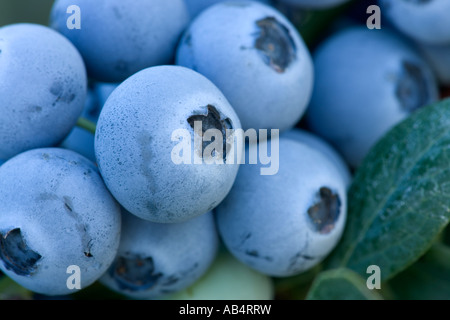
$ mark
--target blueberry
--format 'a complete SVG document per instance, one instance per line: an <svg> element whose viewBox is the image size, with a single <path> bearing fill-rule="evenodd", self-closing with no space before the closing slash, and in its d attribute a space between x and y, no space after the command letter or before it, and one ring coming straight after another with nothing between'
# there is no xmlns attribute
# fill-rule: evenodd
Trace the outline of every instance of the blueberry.
<svg viewBox="0 0 450 320"><path fill-rule="evenodd" d="M441 0L378 0L382 12L386 19L403 33L413 39L426 44L450 44L450 21L446 15L450 10L450 2Z"/></svg>
<svg viewBox="0 0 450 320"><path fill-rule="evenodd" d="M94 139L94 135L90 132L82 128L78 127L74 127L70 133L63 141L60 145L60 147L74 151L87 158L93 162L96 162L95 154Z"/></svg>
<svg viewBox="0 0 450 320"><path fill-rule="evenodd" d="M81 290L100 278L112 262L117 252L119 244L121 224L120 208L105 186L94 164L85 158L72 151L58 148L42 148L24 152L12 158L0 167L0 269L16 282L32 291L47 295L62 295L74 292L67 285L69 266L79 266Z"/></svg>
<svg viewBox="0 0 450 320"><path fill-rule="evenodd" d="M226 0L185 0L187 7L187 8L192 19L194 18L198 15L203 11L213 5L221 2L228 1ZM253 1L258 1L263 3L270 4L270 0L255 0Z"/></svg>
<svg viewBox="0 0 450 320"><path fill-rule="evenodd" d="M275 295L274 284L272 278L255 271L239 261L228 252L224 250L217 257L207 272L191 286L165 298L169 300L269 300L273 299Z"/></svg>
<svg viewBox="0 0 450 320"><path fill-rule="evenodd" d="M440 85L445 86L450 86L450 43L445 45L432 45L420 43L417 43L419 49L429 64L432 68L438 80Z"/></svg>
<svg viewBox="0 0 450 320"><path fill-rule="evenodd" d="M243 263L256 270L267 275L280 277L296 275L316 265L324 259L335 246L340 238L344 228L347 208L346 186L342 176L330 160L324 155L304 144L289 138L280 137L279 146L279 173L269 176L260 175L260 165L242 164L232 189L226 198L216 209L218 230L228 250ZM250 154L256 150L257 144L251 144L247 150Z"/></svg>
<svg viewBox="0 0 450 320"><path fill-rule="evenodd" d="M58 146L59 147L68 149L76 152L84 156L90 160L94 162L96 161L95 157L94 142L94 135L87 130L76 125L71 131ZM92 84L88 86L87 96L84 108L81 115L84 118L95 123L97 121L100 110L94 90Z"/></svg>
<svg viewBox="0 0 450 320"><path fill-rule="evenodd" d="M95 80L109 82L120 82L138 71L151 66L170 63L174 56L177 42L180 35L189 22L189 16L184 0L159 1L155 0L135 0L127 3L121 0L59 0L54 3L51 14L51 26L66 36L79 50L85 61L89 76ZM70 17L66 10L72 5L77 5L80 9L81 24L79 29L69 29L66 22Z"/></svg>
<svg viewBox="0 0 450 320"><path fill-rule="evenodd" d="M310 97L313 81L313 69L310 54L301 37L292 24L277 10L261 3L248 1L230 1L217 4L200 14L191 24L180 41L177 53L176 63L200 72L213 82L222 91L238 114L244 129L278 129L283 130L293 127L303 114Z"/></svg>
<svg viewBox="0 0 450 320"><path fill-rule="evenodd" d="M208 129L215 129L225 137L228 133L240 128L240 122L233 109L224 96L208 79L192 70L177 66L157 66L140 71L119 85L113 92L102 109L97 126L95 145L96 158L101 172L107 186L114 196L127 210L143 219L155 222L181 222L210 211L221 202L231 188L236 176L239 165L237 160L226 158L230 154L226 148L229 142L217 140L219 147L208 154L203 142L196 143ZM180 163L173 160L173 151L182 143L188 143L189 147L182 152L187 161ZM195 122L201 124L194 134ZM217 159L215 163L208 163L213 159ZM235 136L228 134L229 139Z"/></svg>
<svg viewBox="0 0 450 320"><path fill-rule="evenodd" d="M334 34L321 43L314 53L315 73L315 80L313 94L306 118L311 130L335 146L350 166L357 167L368 151L379 138L391 128L417 109L438 99L438 84L431 69L414 47L400 35L388 29L372 30L360 26L348 28Z"/></svg>
<svg viewBox="0 0 450 320"><path fill-rule="evenodd" d="M206 272L214 260L218 246L218 237L212 213L210 212L185 222L172 224L160 224L142 220L123 210L122 221L122 234L119 248L116 258L109 269L99 281L112 290L132 298L145 299L158 298L181 290L192 284Z"/></svg>
<svg viewBox="0 0 450 320"><path fill-rule="evenodd" d="M75 124L82 111L86 97L87 85L86 71L81 57L73 45L64 37L48 27L34 24L14 24L0 28L0 95L1 99L0 104L2 110L0 117L0 159L6 160L24 151L35 148L53 146L61 141L70 131Z"/></svg>
<svg viewBox="0 0 450 320"><path fill-rule="evenodd" d="M278 0L282 3L283 3L298 7L312 9L326 9L334 7L340 5L349 1L350 0Z"/></svg>
<svg viewBox="0 0 450 320"><path fill-rule="evenodd" d="M341 174L345 184L348 188L352 181L352 175L349 168L347 164L341 155L329 143L318 136L310 132L300 129L294 128L283 133L283 137L292 139L300 142L305 144L314 149L324 154L337 168Z"/></svg>

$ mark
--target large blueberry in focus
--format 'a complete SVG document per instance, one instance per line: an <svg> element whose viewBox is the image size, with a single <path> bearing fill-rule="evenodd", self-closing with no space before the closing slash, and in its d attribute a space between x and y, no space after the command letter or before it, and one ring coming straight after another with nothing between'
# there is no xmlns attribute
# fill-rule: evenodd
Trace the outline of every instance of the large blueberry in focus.
<svg viewBox="0 0 450 320"><path fill-rule="evenodd" d="M163 224L144 221L123 210L123 224L121 240L117 256L109 269L100 280L105 285L113 290L129 297L143 299L158 298L184 289L200 278L209 268L216 256L218 245L218 237L212 213L210 212L185 222L172 224Z"/></svg>
<svg viewBox="0 0 450 320"><path fill-rule="evenodd" d="M68 134L75 124L82 111L86 97L87 87L87 80L85 67L82 59L75 47L64 37L50 28L34 24L14 24L0 28L0 159L6 160L26 150L42 147L51 147L58 143Z"/></svg>
<svg viewBox="0 0 450 320"><path fill-rule="evenodd" d="M365 27L350 27L334 34L321 43L314 53L315 72L316 74L313 94L306 117L311 130L334 145L352 167L357 167L374 143L391 128L417 109L438 99L438 84L430 67L413 46L397 33L389 29L370 30Z"/></svg>
<svg viewBox="0 0 450 320"><path fill-rule="evenodd" d="M51 26L67 37L79 50L85 61L89 76L97 81L119 82L124 80L135 72L151 66L171 63L174 56L177 42L179 37L189 22L189 14L183 0L162 1L158 0L135 0L131 1L115 0L57 0L53 6L51 16ZM76 5L80 10L80 29L69 29L67 25L71 21L71 15L66 12L71 5Z"/></svg>
<svg viewBox="0 0 450 320"><path fill-rule="evenodd" d="M430 44L441 45L450 44L450 20L447 15L450 10L450 1L444 0L378 0L383 16L400 31L411 38L419 42L426 44Z"/></svg>
<svg viewBox="0 0 450 320"><path fill-rule="evenodd" d="M178 66L157 66L140 71L119 85L110 95L101 112L97 126L95 145L96 158L102 175L108 188L119 202L130 212L146 220L167 223L184 221L210 211L220 203L229 191L235 179L239 166L237 159L231 155L230 143L239 132L234 131L241 128L239 119L223 94L207 78L192 70ZM207 135L212 132L218 133L213 145L207 141Z"/></svg>
<svg viewBox="0 0 450 320"><path fill-rule="evenodd" d="M216 215L219 232L226 246L233 255L252 268L267 275L280 277L296 275L316 265L324 259L336 245L342 234L345 224L347 207L346 186L341 174L333 163L323 154L293 139L280 137L279 144L279 172L274 175L260 175L261 165L248 164L242 165L232 189L227 197L216 209ZM257 150L257 144L251 144L247 151L250 155Z"/></svg>
<svg viewBox="0 0 450 320"><path fill-rule="evenodd" d="M93 163L73 151L56 148L32 149L13 157L0 167L0 269L16 282L32 291L47 295L58 295L69 294L75 292L67 284L72 268L78 268L81 289L85 288L101 277L115 258L119 245L121 225L120 207L108 191Z"/></svg>
<svg viewBox="0 0 450 320"><path fill-rule="evenodd" d="M202 12L191 24L180 41L177 52L176 63L197 71L207 77L222 91L238 114L244 129L278 129L283 130L293 127L302 116L310 99L313 81L313 69L310 54L301 37L293 25L277 10L261 3L249 1L227 1L215 5Z"/></svg>

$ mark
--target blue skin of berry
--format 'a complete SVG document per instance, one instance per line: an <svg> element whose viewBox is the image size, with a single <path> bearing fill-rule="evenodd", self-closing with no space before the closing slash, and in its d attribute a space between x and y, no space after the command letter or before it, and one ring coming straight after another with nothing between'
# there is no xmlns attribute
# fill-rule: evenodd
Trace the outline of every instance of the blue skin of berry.
<svg viewBox="0 0 450 320"><path fill-rule="evenodd" d="M0 28L0 94L2 98L0 102L1 113L0 118L0 159L6 160L21 152L34 148L53 146L62 140L70 131L75 124L82 111L87 91L87 80L85 68L82 58L74 46L64 37L48 27L34 24L14 24Z"/></svg>
<svg viewBox="0 0 450 320"><path fill-rule="evenodd" d="M225 97L208 79L196 72L179 66L159 66L146 69L132 76L116 88L108 99L102 110L97 126L95 145L96 158L101 172L106 184L119 203L132 213L144 219L161 223L181 222L210 211L221 202L231 188L239 167L238 162L223 164L194 164L193 159L187 164L175 164L171 157L172 151L181 141L176 139L172 142L172 134L178 130L185 130L189 135L188 139L193 147L195 134L188 120L193 116L211 114L207 106L213 106L223 120L227 119L234 129L240 129L240 120ZM197 150L193 150L191 156L197 155Z"/></svg>
<svg viewBox="0 0 450 320"><path fill-rule="evenodd" d="M228 250L239 260L255 270L267 275L281 277L296 275L313 267L323 260L336 245L342 234L346 219L346 187L341 175L334 165L321 153L304 144L289 138L280 137L279 173L269 176L260 175L261 165L246 164L241 166L234 185L228 196L216 209L216 219L219 233ZM320 223L315 217L319 192L328 193L324 188L329 189L336 206ZM246 150L250 152L256 146L252 145Z"/></svg>
<svg viewBox="0 0 450 320"><path fill-rule="evenodd" d="M99 279L113 261L119 246L121 223L120 207L106 188L94 164L87 159L72 151L58 148L44 148L24 152L8 161L0 167L0 232L1 236L0 261L0 269L13 280L31 291L47 295L61 295L73 293L67 286L68 273L67 268L73 264L80 268L80 283L82 289Z"/></svg>
<svg viewBox="0 0 450 320"><path fill-rule="evenodd" d="M332 35L321 44L314 53L315 73L314 91L308 110L306 119L311 130L329 142L340 152L351 167L357 167L374 143L391 128L417 109L438 99L438 84L430 67L417 51L400 35L391 29L371 30L364 27L350 27Z"/></svg>
<svg viewBox="0 0 450 320"><path fill-rule="evenodd" d="M169 64L174 56L177 42L179 37L189 22L189 14L183 0L162 1L154 0L137 0L130 2L126 2L119 0L59 0L54 3L51 14L51 26L72 41L84 58L90 78L100 81L111 82L121 82L136 72L145 68L156 65ZM67 8L72 5L77 5L81 11L81 29L67 29L67 22L70 15L66 13Z"/></svg>
<svg viewBox="0 0 450 320"><path fill-rule="evenodd" d="M244 129L276 129L285 130L294 126L304 113L312 91L313 69L310 54L301 37L289 21L275 8L252 1L221 2L205 11L196 18L185 32L178 46L176 63L200 72L213 82L224 94L238 114Z"/></svg>
<svg viewBox="0 0 450 320"><path fill-rule="evenodd" d="M117 256L115 260L109 269L100 280L102 284L115 291L131 298L146 299L158 298L185 289L201 277L210 267L216 256L218 245L218 237L212 212L208 213L185 222L173 224L163 224L144 221L123 210L123 223L121 240Z"/></svg>
<svg viewBox="0 0 450 320"><path fill-rule="evenodd" d="M450 11L450 2L439 0L416 0L412 1L404 0L379 0L378 3L384 18L401 32L412 39L424 44L439 45L444 45L450 43L450 22L446 13Z"/></svg>
<svg viewBox="0 0 450 320"><path fill-rule="evenodd" d="M287 4L296 7L300 8L313 9L328 9L336 6L341 5L349 1L350 0L280 0L281 3Z"/></svg>
<svg viewBox="0 0 450 320"><path fill-rule="evenodd" d="M94 91L100 110L101 109L112 92L118 87L119 83L106 83L98 82L94 84L93 92ZM95 121L95 123L98 119L98 116Z"/></svg>

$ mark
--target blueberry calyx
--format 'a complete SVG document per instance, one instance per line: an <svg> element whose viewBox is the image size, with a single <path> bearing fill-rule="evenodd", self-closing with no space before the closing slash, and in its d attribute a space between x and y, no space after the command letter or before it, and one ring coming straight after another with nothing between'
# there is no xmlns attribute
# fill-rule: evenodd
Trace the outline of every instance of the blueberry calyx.
<svg viewBox="0 0 450 320"><path fill-rule="evenodd" d="M226 162L227 151L229 151L229 148L227 148L227 130L232 130L233 128L231 121L228 117L224 117L224 119L214 106L209 104L206 108L206 114L195 114L189 117L187 121L191 127L195 131L195 122L201 122L201 132L195 132L197 135L197 133L203 137L206 131L210 129L215 129L220 131L222 135L223 141L223 149L222 153L224 162ZM204 156L209 156L214 157L214 154L206 155L203 153L205 149L211 142L209 141L202 141L202 150L197 150L198 153Z"/></svg>
<svg viewBox="0 0 450 320"><path fill-rule="evenodd" d="M260 52L264 62L278 73L283 73L296 57L296 46L287 28L273 17L267 17L256 22L256 23L260 31L258 37L255 42L254 47Z"/></svg>
<svg viewBox="0 0 450 320"><path fill-rule="evenodd" d="M415 64L407 61L403 61L400 77L396 89L396 95L400 103L403 110L410 113L427 104L430 100L430 93L427 84L426 76L421 68Z"/></svg>
<svg viewBox="0 0 450 320"><path fill-rule="evenodd" d="M5 233L7 234L0 233L0 260L2 260L7 270L11 270L18 275L23 276L31 276L36 270L36 262L41 259L41 255L29 248L23 238L20 228L15 228Z"/></svg>

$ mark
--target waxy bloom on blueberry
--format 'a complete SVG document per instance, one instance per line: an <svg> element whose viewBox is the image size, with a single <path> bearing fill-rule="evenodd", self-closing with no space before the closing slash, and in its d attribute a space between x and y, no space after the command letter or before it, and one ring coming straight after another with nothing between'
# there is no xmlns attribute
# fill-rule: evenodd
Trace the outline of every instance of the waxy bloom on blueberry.
<svg viewBox="0 0 450 320"><path fill-rule="evenodd" d="M87 159L72 151L58 148L44 148L27 151L12 158L0 167L0 269L7 275L21 285L35 292L47 295L60 295L74 293L67 285L67 270L69 266L78 266L80 271L80 289L85 288L101 277L115 258L119 245L121 225L120 207L108 191L94 164Z"/></svg>
<svg viewBox="0 0 450 320"><path fill-rule="evenodd" d="M43 147L51 147L58 143L71 131L83 109L87 92L87 78L84 63L76 48L62 35L47 27L41 25L24 23L9 25L0 28L0 159L6 160L26 150Z"/></svg>
<svg viewBox="0 0 450 320"><path fill-rule="evenodd" d="M185 222L172 224L163 224L144 221L123 210L123 222L122 235L116 259L108 270L100 280L104 285L117 292L130 297L143 299L158 298L185 289L199 279L209 268L216 256L218 245L218 237L212 212L208 213Z"/></svg>

